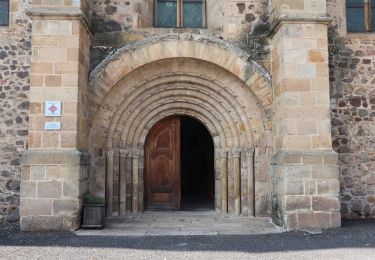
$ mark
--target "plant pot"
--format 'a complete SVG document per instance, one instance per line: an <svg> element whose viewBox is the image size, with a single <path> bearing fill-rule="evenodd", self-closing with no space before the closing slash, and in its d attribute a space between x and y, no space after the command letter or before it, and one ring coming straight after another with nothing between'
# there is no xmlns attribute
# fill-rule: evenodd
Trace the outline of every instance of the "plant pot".
<svg viewBox="0 0 375 260"><path fill-rule="evenodd" d="M104 204L84 204L83 207L83 215L81 228L91 229L100 229L104 227L104 221L105 211Z"/></svg>

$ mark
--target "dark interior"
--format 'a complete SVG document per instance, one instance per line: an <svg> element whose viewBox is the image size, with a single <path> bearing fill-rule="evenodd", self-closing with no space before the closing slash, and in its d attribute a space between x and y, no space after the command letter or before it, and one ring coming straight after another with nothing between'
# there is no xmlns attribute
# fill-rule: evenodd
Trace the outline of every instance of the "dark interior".
<svg viewBox="0 0 375 260"><path fill-rule="evenodd" d="M203 210L214 209L214 150L212 138L205 126L197 120L190 117L181 117L181 199L181 210Z"/></svg>

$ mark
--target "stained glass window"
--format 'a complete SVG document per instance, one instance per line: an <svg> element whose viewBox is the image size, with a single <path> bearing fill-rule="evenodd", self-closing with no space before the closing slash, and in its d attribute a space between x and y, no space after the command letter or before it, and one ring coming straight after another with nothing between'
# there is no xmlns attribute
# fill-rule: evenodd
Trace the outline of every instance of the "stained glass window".
<svg viewBox="0 0 375 260"><path fill-rule="evenodd" d="M347 27L348 32L368 32L375 31L375 0L346 0Z"/></svg>
<svg viewBox="0 0 375 260"><path fill-rule="evenodd" d="M7 26L9 23L9 0L0 0L0 26Z"/></svg>
<svg viewBox="0 0 375 260"><path fill-rule="evenodd" d="M156 4L155 13L155 25L158 27L167 27L165 28L181 27L198 28L204 26L204 17L205 19L204 10L204 0L155 0Z"/></svg>

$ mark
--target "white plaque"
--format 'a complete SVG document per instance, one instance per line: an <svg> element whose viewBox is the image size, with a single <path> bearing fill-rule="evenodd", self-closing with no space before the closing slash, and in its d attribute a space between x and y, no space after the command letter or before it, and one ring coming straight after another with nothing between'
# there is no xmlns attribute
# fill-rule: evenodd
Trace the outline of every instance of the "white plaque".
<svg viewBox="0 0 375 260"><path fill-rule="evenodd" d="M45 116L61 116L61 101L46 101L45 104Z"/></svg>
<svg viewBox="0 0 375 260"><path fill-rule="evenodd" d="M45 122L45 130L61 130L61 123L59 122Z"/></svg>

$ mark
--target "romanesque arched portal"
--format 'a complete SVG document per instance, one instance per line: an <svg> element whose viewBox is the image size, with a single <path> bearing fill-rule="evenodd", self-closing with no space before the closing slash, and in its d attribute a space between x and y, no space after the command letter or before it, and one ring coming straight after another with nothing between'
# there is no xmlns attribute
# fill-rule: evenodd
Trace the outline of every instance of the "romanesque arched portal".
<svg viewBox="0 0 375 260"><path fill-rule="evenodd" d="M263 214L269 207L269 180L267 172L268 150L271 134L269 113L272 102L272 94L268 74L258 65L248 60L247 54L219 40L188 34L173 34L141 41L121 49L106 59L91 74L88 106L91 129L88 141L92 157L91 178L91 192L101 195L106 194L108 216L116 212L121 215L128 211L135 212L143 211L143 188L144 150L145 140L150 129L161 119L174 115L186 115L197 119L206 126L214 140L215 158L215 208L220 212L246 215Z"/></svg>

